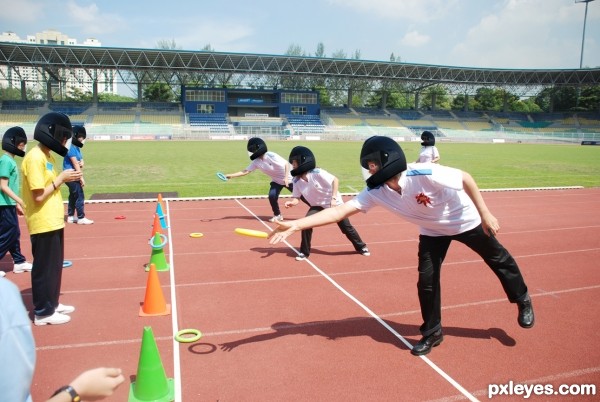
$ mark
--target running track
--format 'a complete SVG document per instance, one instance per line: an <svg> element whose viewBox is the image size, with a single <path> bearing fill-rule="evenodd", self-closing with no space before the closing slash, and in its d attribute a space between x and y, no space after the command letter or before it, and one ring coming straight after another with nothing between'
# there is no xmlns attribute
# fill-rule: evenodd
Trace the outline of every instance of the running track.
<svg viewBox="0 0 600 402"><path fill-rule="evenodd" d="M418 328L421 322L416 291L417 228L379 208L351 219L373 254L369 257L358 256L335 225L315 229L310 261L296 262L294 249L301 242L298 234L289 239L290 244L269 245L266 240L239 236L232 231L237 227L268 230L270 211L267 200L249 198L193 201L165 200L169 226L164 252L172 270L158 273L166 300L173 305L173 315L141 318L137 314L144 299L147 275L142 266L149 261L151 250L148 242L157 202L90 203L85 212L96 224L89 226L66 226L66 257L74 265L64 270L61 302L77 306L69 325L32 327L37 346L37 365L32 392L35 401L41 401L84 369L103 365L122 367L128 381L108 401L127 401L130 382L135 380L144 326L151 326L167 376L175 380L178 401L312 401L487 400L489 384L528 383L558 386L562 384L600 384L600 324L600 189L562 190L485 192L483 197L502 225L499 239L516 258L528 284L536 312L536 326L528 331L517 326L517 307L507 302L499 282L477 256L457 242L452 245L442 272L444 342L425 357L411 356L408 346L420 340ZM6 273L21 289L27 309L31 309L30 275ZM172 335L182 328L198 328L204 335L198 342L176 343ZM597 396L531 396L529 400L596 400ZM289 219L303 216L306 210L302 205L283 213ZM29 236L23 221L22 249L30 257ZM523 396L501 396L493 400L524 400ZM203 232L203 238L190 238L190 232ZM0 269L11 270L5 258L0 264Z"/></svg>

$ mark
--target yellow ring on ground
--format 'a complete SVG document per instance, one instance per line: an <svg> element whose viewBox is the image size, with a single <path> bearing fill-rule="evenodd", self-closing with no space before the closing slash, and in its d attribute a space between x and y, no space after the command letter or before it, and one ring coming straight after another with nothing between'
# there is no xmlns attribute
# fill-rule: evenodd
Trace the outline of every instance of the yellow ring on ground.
<svg viewBox="0 0 600 402"><path fill-rule="evenodd" d="M202 334L199 330L195 329L184 329L177 332L177 333L174 338L177 341L181 343L190 343L198 341L202 336ZM194 335L192 336L183 336L185 335Z"/></svg>
<svg viewBox="0 0 600 402"><path fill-rule="evenodd" d="M203 237L203 234L198 232L193 232L195 233L190 233L190 235L189 236L193 238L198 238Z"/></svg>

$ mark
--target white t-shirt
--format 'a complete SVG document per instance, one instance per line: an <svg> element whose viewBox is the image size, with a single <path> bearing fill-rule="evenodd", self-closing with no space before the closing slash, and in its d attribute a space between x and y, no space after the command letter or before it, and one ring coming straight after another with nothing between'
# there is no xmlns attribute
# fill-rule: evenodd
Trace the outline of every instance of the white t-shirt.
<svg viewBox="0 0 600 402"><path fill-rule="evenodd" d="M440 156L438 149L434 146L422 146L419 156L419 158L418 162L421 163L425 163L430 162L435 158Z"/></svg>
<svg viewBox="0 0 600 402"><path fill-rule="evenodd" d="M330 208L333 194L333 184L335 177L324 169L316 168L306 173L306 181L298 176L293 179L293 190L292 197L297 198L303 197L311 206L320 206L324 208ZM339 191L335 194L336 198L336 206L342 203Z"/></svg>
<svg viewBox="0 0 600 402"><path fill-rule="evenodd" d="M2 401L16 401L31 402L30 389L34 372L36 358L35 343L31 328L31 324L18 287L7 279L0 279L0 358L2 362L0 366L0 391Z"/></svg>
<svg viewBox="0 0 600 402"><path fill-rule="evenodd" d="M401 194L390 188L385 184L373 189L365 188L353 199L347 202L364 213L378 205L383 207L403 217L408 221L417 224L420 228L420 234L431 236L443 236L463 233L476 227L481 223L481 219L475 206L462 187L462 171L433 163L425 164L408 164L407 170L401 174L399 182L401 189Z"/></svg>
<svg viewBox="0 0 600 402"><path fill-rule="evenodd" d="M281 185L285 185L285 167L290 164L281 156L273 152L266 152L263 158L255 158L246 169L247 171L251 172L258 169L267 175L271 177L272 181ZM291 170L291 164L288 173L288 182L291 182L292 177L289 173Z"/></svg>

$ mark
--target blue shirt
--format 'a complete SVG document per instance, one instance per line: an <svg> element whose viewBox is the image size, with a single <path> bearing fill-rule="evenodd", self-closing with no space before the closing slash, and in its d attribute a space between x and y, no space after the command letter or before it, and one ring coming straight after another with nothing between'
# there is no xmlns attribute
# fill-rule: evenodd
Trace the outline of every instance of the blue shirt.
<svg viewBox="0 0 600 402"><path fill-rule="evenodd" d="M75 169L75 165L74 167L70 158L75 157L77 161L81 161L82 157L81 148L71 144L70 148L67 154L64 158L63 165L63 170L70 169Z"/></svg>

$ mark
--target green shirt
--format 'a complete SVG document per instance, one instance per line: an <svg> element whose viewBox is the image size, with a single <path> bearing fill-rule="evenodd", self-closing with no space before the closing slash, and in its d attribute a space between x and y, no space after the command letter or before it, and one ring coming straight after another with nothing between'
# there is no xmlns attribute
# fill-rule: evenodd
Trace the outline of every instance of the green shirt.
<svg viewBox="0 0 600 402"><path fill-rule="evenodd" d="M4 153L0 158L0 178L8 178L8 186L17 196L20 192L19 174L16 162L15 162L14 158ZM7 194L0 190L0 206L15 206L17 202L7 195Z"/></svg>

